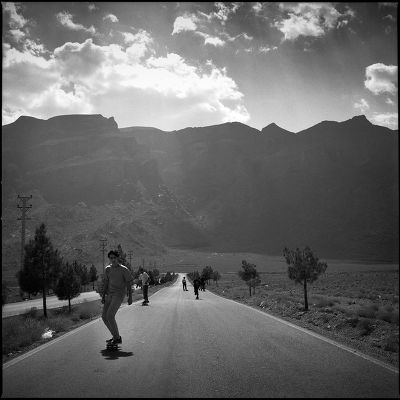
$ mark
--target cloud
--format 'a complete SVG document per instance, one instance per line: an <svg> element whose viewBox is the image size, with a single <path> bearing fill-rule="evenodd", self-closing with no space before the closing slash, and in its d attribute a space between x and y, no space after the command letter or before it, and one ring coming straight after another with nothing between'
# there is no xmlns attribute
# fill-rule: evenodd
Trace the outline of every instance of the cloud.
<svg viewBox="0 0 400 400"><path fill-rule="evenodd" d="M387 98L385 102L386 104L391 105L395 105L395 103L389 98Z"/></svg>
<svg viewBox="0 0 400 400"><path fill-rule="evenodd" d="M385 126L391 129L398 129L398 113L389 113L391 112L386 113L382 113L380 114L375 112L373 116L368 119L374 124L378 125Z"/></svg>
<svg viewBox="0 0 400 400"><path fill-rule="evenodd" d="M89 33L95 34L96 32L95 28L92 26L88 28L84 26L81 24L77 24L73 22L73 15L67 12L68 11L64 11L57 14L56 13L56 17L61 24L69 29L74 30L76 31L81 30L85 31Z"/></svg>
<svg viewBox="0 0 400 400"><path fill-rule="evenodd" d="M107 19L114 23L119 22L119 19L115 15L110 13L103 17L103 20L107 20Z"/></svg>
<svg viewBox="0 0 400 400"><path fill-rule="evenodd" d="M229 18L230 15L236 13L237 9L240 7L240 3L233 3L231 4L223 2L216 2L215 5L217 9L217 12L214 12L213 15L216 19L220 20L223 25L224 25Z"/></svg>
<svg viewBox="0 0 400 400"><path fill-rule="evenodd" d="M209 15L202 12L198 13L205 18L210 22L213 20L219 20L224 26L232 14L235 14L237 10L241 7L242 3L240 2L229 3L225 2L217 2L213 4L218 11L212 11Z"/></svg>
<svg viewBox="0 0 400 400"><path fill-rule="evenodd" d="M271 47L267 46L260 46L258 49L259 53L267 53L274 50L276 50L279 48L276 46Z"/></svg>
<svg viewBox="0 0 400 400"><path fill-rule="evenodd" d="M22 114L45 118L60 114L77 113L110 113L123 121L131 121L133 109L138 120L150 112L154 114L159 124L164 124L163 129L178 128L195 120L201 125L233 121L247 122L250 117L243 102L243 96L234 80L228 76L226 69L216 67L211 61L201 65L192 65L179 55L174 53L169 53L164 57L157 57L152 45L153 39L145 30L134 34L125 31L125 45L96 45L91 38L81 43L67 42L54 50L48 59L28 51L19 51L8 44L4 45L3 74L3 123L17 117Z"/></svg>
<svg viewBox="0 0 400 400"><path fill-rule="evenodd" d="M197 23L198 19L195 15L188 15L184 16L180 16L175 19L172 35L177 34L184 31L195 31L197 28L196 21Z"/></svg>
<svg viewBox="0 0 400 400"><path fill-rule="evenodd" d="M96 5L92 3L91 2L88 6L89 11L92 11L90 12L97 10L98 10L98 6L97 8Z"/></svg>
<svg viewBox="0 0 400 400"><path fill-rule="evenodd" d="M353 104L354 108L355 108L359 110L361 114L363 114L370 108L369 105L366 100L362 98L357 104L357 102Z"/></svg>
<svg viewBox="0 0 400 400"><path fill-rule="evenodd" d="M252 9L256 15L258 15L262 12L263 8L263 4L259 2L255 2L257 3L253 4Z"/></svg>
<svg viewBox="0 0 400 400"><path fill-rule="evenodd" d="M9 13L10 17L9 26L13 29L17 29L22 28L26 25L28 21L20 14L18 12L22 6L17 3L10 2L6 2L4 3L3 4L3 9L4 11Z"/></svg>
<svg viewBox="0 0 400 400"><path fill-rule="evenodd" d="M18 42L22 41L26 36L25 32L19 29L13 29L9 30L9 32L12 36L15 41Z"/></svg>
<svg viewBox="0 0 400 400"><path fill-rule="evenodd" d="M390 14L387 15L383 17L383 19L387 19L391 21L395 21L395 18Z"/></svg>
<svg viewBox="0 0 400 400"><path fill-rule="evenodd" d="M366 67L365 76L366 74L366 79L364 82L365 87L369 90L376 95L383 93L387 93L394 94L397 92L397 73L398 67L394 65L386 65L382 63L377 63Z"/></svg>
<svg viewBox="0 0 400 400"><path fill-rule="evenodd" d="M195 32L195 34L204 38L204 44L208 44L212 45L216 47L221 47L225 45L226 43L226 42L218 37L212 36L208 34L201 32Z"/></svg>
<svg viewBox="0 0 400 400"><path fill-rule="evenodd" d="M346 25L348 20L342 18L350 18L354 17L354 12L349 7L342 15L331 3L299 3L295 5L283 3L279 3L279 7L281 11L287 14L287 18L276 21L273 25L284 34L284 40L296 40L299 36L312 37L319 37L324 36L330 30Z"/></svg>

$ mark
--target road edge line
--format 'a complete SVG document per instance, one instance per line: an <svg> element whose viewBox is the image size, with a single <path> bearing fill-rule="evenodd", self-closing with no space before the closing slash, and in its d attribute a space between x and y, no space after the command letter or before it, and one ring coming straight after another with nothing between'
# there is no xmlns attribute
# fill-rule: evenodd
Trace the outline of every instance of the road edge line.
<svg viewBox="0 0 400 400"><path fill-rule="evenodd" d="M8 368L46 348L54 344L71 335L76 333L85 328L97 322L101 319L101 316L93 320L86 323L63 334L59 337L51 340L51 341L44 343L25 353L19 356L18 356L11 360L6 362L2 366L3 370ZM150 298L159 292L167 288L165 287L150 295L149 298ZM129 306L128 304L124 304L119 309L122 310ZM134 302L130 305L132 305L143 302L142 299Z"/></svg>
<svg viewBox="0 0 400 400"><path fill-rule="evenodd" d="M395 374L399 374L399 370L391 365L373 357L338 342L334 340L312 331L285 320L279 317L277 317L267 312L259 310L255 308L232 299L227 298L214 293L209 290L209 293L224 299L235 303L250 309L259 313L265 316L269 317L294 328L317 338L330 344L340 348L351 353L367 360L374 363L395 373Z"/></svg>

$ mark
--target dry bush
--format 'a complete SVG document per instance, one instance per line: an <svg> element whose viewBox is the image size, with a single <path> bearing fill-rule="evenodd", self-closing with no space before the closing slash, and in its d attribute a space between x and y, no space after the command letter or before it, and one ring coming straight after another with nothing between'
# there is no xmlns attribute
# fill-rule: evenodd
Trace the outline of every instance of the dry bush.
<svg viewBox="0 0 400 400"><path fill-rule="evenodd" d="M369 335L373 330L374 329L372 320L368 318L360 318L356 326L360 331L360 335L363 336Z"/></svg>
<svg viewBox="0 0 400 400"><path fill-rule="evenodd" d="M379 308L379 306L375 304L370 304L372 305L364 306L360 307L358 310L358 314L360 317L371 318L376 318L376 315Z"/></svg>
<svg viewBox="0 0 400 400"><path fill-rule="evenodd" d="M384 350L392 352L399 352L399 337L392 334L384 341L383 346Z"/></svg>
<svg viewBox="0 0 400 400"><path fill-rule="evenodd" d="M383 309L379 310L376 317L382 320L390 323L399 324L399 309L395 310L392 306L387 306Z"/></svg>
<svg viewBox="0 0 400 400"><path fill-rule="evenodd" d="M334 311L338 311L349 316L353 314L353 312L351 308L346 308L348 307L339 304L335 304L332 308Z"/></svg>
<svg viewBox="0 0 400 400"><path fill-rule="evenodd" d="M327 307L331 307L335 305L335 303L340 303L340 300L338 299L333 299L328 297L316 296L315 297L315 301L314 303L316 307L322 308Z"/></svg>

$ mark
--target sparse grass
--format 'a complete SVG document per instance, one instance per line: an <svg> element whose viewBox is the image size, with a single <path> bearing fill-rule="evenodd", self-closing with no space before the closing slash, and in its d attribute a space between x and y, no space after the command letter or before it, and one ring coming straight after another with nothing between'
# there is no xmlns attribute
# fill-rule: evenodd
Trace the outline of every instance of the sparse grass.
<svg viewBox="0 0 400 400"><path fill-rule="evenodd" d="M320 308L325 307L331 307L335 305L335 303L340 303L340 301L339 299L331 298L323 296L315 296L315 303L314 301L315 306Z"/></svg>

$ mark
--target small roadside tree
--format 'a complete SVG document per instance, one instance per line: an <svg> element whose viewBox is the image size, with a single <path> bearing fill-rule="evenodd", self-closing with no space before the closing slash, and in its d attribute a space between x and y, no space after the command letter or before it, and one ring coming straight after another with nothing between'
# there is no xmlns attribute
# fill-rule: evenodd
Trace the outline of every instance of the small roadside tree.
<svg viewBox="0 0 400 400"><path fill-rule="evenodd" d="M98 276L98 275L96 267L92 264L89 271L89 282L91 282L93 286L93 290L95 289L94 284L96 280L97 282Z"/></svg>
<svg viewBox="0 0 400 400"><path fill-rule="evenodd" d="M33 294L38 292L42 292L43 300L43 307L44 317L47 318L46 293L49 288L53 288L57 281L62 265L62 259L58 251L54 249L49 237L47 236L45 224L42 223L36 230L34 239L31 239L25 247L25 253L23 269L17 275L21 290Z"/></svg>
<svg viewBox="0 0 400 400"><path fill-rule="evenodd" d="M71 312L71 299L76 297L80 295L81 280L79 276L76 272L72 265L66 263L63 267L61 271L61 275L55 288L55 292L59 300L68 300L69 312Z"/></svg>
<svg viewBox="0 0 400 400"><path fill-rule="evenodd" d="M213 271L212 278L214 281L215 283L216 281L216 286L218 286L218 281L221 277L220 273L217 271Z"/></svg>
<svg viewBox="0 0 400 400"><path fill-rule="evenodd" d="M327 262L320 262L318 258L313 253L309 246L307 246L301 251L298 247L294 251L285 247L283 250L283 255L288 265L288 275L290 279L295 281L295 283L303 283L304 291L304 308L306 312L308 310L307 282L311 283L318 279L319 275L326 271L327 266Z"/></svg>
<svg viewBox="0 0 400 400"><path fill-rule="evenodd" d="M203 278L207 281L207 284L209 284L209 282L212 277L213 270L211 266L205 266L207 267L203 268L201 276Z"/></svg>
<svg viewBox="0 0 400 400"><path fill-rule="evenodd" d="M246 260L242 260L242 266L243 270L238 272L238 275L245 281L249 288L249 293L251 297L251 288L256 286L254 286L257 281L259 277L255 264L248 263Z"/></svg>

